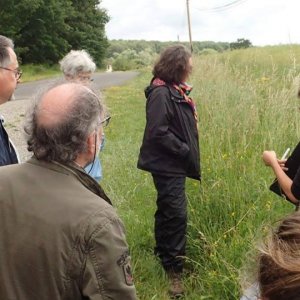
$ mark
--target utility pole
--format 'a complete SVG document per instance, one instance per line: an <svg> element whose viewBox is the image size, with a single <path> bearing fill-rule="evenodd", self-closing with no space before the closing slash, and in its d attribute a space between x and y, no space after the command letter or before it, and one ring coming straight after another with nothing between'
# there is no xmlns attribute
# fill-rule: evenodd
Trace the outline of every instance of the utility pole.
<svg viewBox="0 0 300 300"><path fill-rule="evenodd" d="M188 25L189 33L190 49L192 53L193 51L192 41L191 28L190 16L189 7L189 0L186 0L187 9L187 13Z"/></svg>

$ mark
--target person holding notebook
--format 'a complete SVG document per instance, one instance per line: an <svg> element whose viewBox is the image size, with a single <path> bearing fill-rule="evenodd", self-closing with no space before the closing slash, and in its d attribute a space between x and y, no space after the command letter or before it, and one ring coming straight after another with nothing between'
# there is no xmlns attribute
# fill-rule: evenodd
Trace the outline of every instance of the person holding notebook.
<svg viewBox="0 0 300 300"><path fill-rule="evenodd" d="M282 191L291 202L298 206L300 198L300 167L296 172L295 176L291 179L286 172L288 169L285 164L286 164L286 159L278 159L275 151L268 150L263 152L262 158L266 166L271 167L278 181L278 183Z"/></svg>

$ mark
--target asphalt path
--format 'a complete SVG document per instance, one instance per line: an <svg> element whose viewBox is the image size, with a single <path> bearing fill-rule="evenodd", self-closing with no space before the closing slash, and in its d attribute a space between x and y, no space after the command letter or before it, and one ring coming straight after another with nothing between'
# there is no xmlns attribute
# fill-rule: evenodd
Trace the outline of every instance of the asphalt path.
<svg viewBox="0 0 300 300"><path fill-rule="evenodd" d="M34 96L38 90L49 84L62 78L59 77L50 79L18 84L17 90L15 92L15 101L9 101L1 105L0 110L1 115L5 118L5 126L11 139L17 148L20 156L21 161L26 161L32 154L27 151L27 144L23 129L24 125L24 117L28 108L29 108L32 102L30 101ZM138 72L113 72L109 73L95 73L93 76L93 85L96 90L103 90L108 87L117 86L124 84L129 80L137 76Z"/></svg>
<svg viewBox="0 0 300 300"><path fill-rule="evenodd" d="M92 87L97 90L102 90L108 87L114 86L118 86L124 84L129 80L133 78L138 75L138 72L130 71L124 72L116 72L94 73L92 77L93 79ZM55 78L44 80L35 81L26 83L22 83L18 84L17 88L14 94L15 98L14 100L21 100L32 99L36 92L44 86L63 78L58 77Z"/></svg>

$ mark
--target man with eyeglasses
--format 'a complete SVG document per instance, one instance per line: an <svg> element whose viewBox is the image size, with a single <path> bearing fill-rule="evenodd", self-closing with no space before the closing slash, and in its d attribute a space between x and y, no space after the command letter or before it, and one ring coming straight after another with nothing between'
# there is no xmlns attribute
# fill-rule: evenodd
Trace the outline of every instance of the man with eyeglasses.
<svg viewBox="0 0 300 300"><path fill-rule="evenodd" d="M10 100L13 96L14 91L20 78L22 73L19 69L19 67L16 55L14 51L14 45L12 40L4 36L0 35L0 105ZM0 166L18 163L16 151L10 141L7 133L3 126L3 119L0 114Z"/></svg>
<svg viewBox="0 0 300 300"><path fill-rule="evenodd" d="M24 163L0 168L0 205L1 209L0 226L0 299L60 300L65 299L95 299L133 300L137 299L131 273L130 256L123 225L110 201L99 184L84 171L84 167L94 160L100 145L104 127L109 119L105 117L104 108L101 101L93 91L84 85L76 83L64 83L50 87L38 96L36 103L27 116L25 128L27 135L28 150L33 152L33 157Z"/></svg>

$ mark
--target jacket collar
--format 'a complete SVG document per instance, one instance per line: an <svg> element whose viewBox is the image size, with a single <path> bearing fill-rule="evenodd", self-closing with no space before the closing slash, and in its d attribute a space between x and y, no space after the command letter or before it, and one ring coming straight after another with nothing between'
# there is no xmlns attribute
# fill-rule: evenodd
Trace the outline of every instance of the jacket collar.
<svg viewBox="0 0 300 300"><path fill-rule="evenodd" d="M148 98L155 88L163 87L169 90L171 98L174 102L185 102L184 97L185 96L180 95L180 94L173 86L169 85L162 85L160 86L150 85L146 87L144 91L146 99Z"/></svg>
<svg viewBox="0 0 300 300"><path fill-rule="evenodd" d="M69 175L70 174L75 177L78 180L89 190L103 199L108 203L112 205L111 201L105 193L99 184L90 176L84 171L84 169L76 165L75 163L71 162L67 164L63 164L59 162L55 161L50 161L50 162L42 160L39 160L34 156L28 160L27 163L28 163L40 166L57 172L62 173Z"/></svg>

